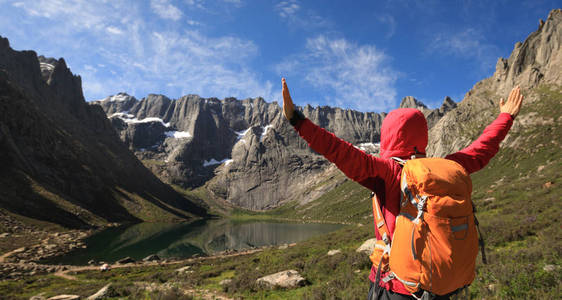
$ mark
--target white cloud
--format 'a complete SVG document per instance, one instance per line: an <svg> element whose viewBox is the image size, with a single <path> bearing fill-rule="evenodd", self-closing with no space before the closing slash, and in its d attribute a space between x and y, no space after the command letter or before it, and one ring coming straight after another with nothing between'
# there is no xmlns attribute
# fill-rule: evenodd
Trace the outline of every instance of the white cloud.
<svg viewBox="0 0 562 300"><path fill-rule="evenodd" d="M281 18L287 21L289 25L302 29L310 30L314 29L328 26L329 22L324 19L311 10L306 10L302 9L302 5L296 0L288 0L278 3L275 8Z"/></svg>
<svg viewBox="0 0 562 300"><path fill-rule="evenodd" d="M120 29L116 27L112 26L108 26L107 28L106 26L106 31L109 33L117 35L119 35L123 34L123 31Z"/></svg>
<svg viewBox="0 0 562 300"><path fill-rule="evenodd" d="M153 11L159 16L164 19L168 19L172 20L177 21L181 18L183 14L182 13L177 7L171 4L170 4L168 0L151 0L150 4Z"/></svg>
<svg viewBox="0 0 562 300"><path fill-rule="evenodd" d="M445 54L452 55L463 58L472 59L476 60L476 65L480 67L480 71L487 71L492 70L499 56L499 48L492 44L486 42L483 34L477 30L472 28L469 28L459 32L438 33L429 44L427 51L432 54L441 55Z"/></svg>
<svg viewBox="0 0 562 300"><path fill-rule="evenodd" d="M193 20L187 20L186 23L191 26L197 26L201 25L201 23L197 21Z"/></svg>
<svg viewBox="0 0 562 300"><path fill-rule="evenodd" d="M388 26L388 31L385 36L388 38L392 37L395 33L396 29L396 22L395 18L392 15L386 14L378 17L378 21Z"/></svg>
<svg viewBox="0 0 562 300"><path fill-rule="evenodd" d="M358 45L343 39L331 39L321 35L307 41L306 52L289 58L288 63L294 70L286 69L284 63L277 66L278 72L282 74L297 72L304 75L305 80L321 93L325 93L325 99L329 104L364 111L386 111L395 107L396 103L396 92L394 84L399 74L389 67L390 58L373 45Z"/></svg>
<svg viewBox="0 0 562 300"><path fill-rule="evenodd" d="M185 0L185 2L188 6L193 7L200 9L205 9L204 2L206 1L202 0Z"/></svg>
<svg viewBox="0 0 562 300"><path fill-rule="evenodd" d="M275 7L279 14L282 18L290 18L294 17L299 10L300 6L296 0L289 0L287 1L283 1L277 4Z"/></svg>
<svg viewBox="0 0 562 300"><path fill-rule="evenodd" d="M204 97L236 97L241 98L262 96L269 101L273 96L271 83L262 79L260 74L250 66L254 58L259 55L259 49L252 41L232 36L207 36L189 27L161 26L162 19L146 18L146 14L152 13L152 7L143 6L136 1L109 1L101 3L83 0L66 1L60 0L19 1L14 9L25 16L20 32L12 31L8 37L12 39L15 34L18 40L25 41L25 47L46 55L65 57L66 61L77 67L71 71L81 75L84 90L87 100L98 99L123 91L141 97L149 93L162 93L174 98L187 94L199 94ZM0 12L2 22L16 23L23 20L9 20L10 14ZM104 65L103 71L94 70L93 65ZM45 24L39 31L35 25L39 22ZM165 5L171 2L159 1L158 5ZM194 5L203 4L203 1L193 1ZM162 22L175 22L172 18Z"/></svg>

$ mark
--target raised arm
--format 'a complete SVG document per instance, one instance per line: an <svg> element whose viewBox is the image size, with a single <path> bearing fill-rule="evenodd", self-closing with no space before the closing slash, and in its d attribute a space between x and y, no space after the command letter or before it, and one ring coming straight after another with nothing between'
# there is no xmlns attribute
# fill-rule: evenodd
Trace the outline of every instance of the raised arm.
<svg viewBox="0 0 562 300"><path fill-rule="evenodd" d="M306 140L312 149L323 156L338 167L346 176L355 181L362 182L368 178L376 177L380 177L384 179L389 178L392 174L390 168L394 167L392 163L388 160L382 159L369 155L324 129L316 125L306 118L298 111L295 108L286 83L285 78L282 79L283 109L283 114L291 123L302 138ZM368 188L373 189L373 187Z"/></svg>
<svg viewBox="0 0 562 300"><path fill-rule="evenodd" d="M447 156L446 158L456 161L462 165L470 173L476 172L486 166L490 160L496 155L499 150L499 146L509 131L513 123L514 118L519 114L523 99L519 86L513 88L507 100L500 99L500 114L491 124L487 126L482 134L479 138L466 148L453 154Z"/></svg>

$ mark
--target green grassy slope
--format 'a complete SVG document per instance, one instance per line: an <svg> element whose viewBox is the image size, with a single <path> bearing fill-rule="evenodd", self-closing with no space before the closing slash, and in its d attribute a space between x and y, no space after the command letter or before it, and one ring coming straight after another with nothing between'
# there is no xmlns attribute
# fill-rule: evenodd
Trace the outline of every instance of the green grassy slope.
<svg viewBox="0 0 562 300"><path fill-rule="evenodd" d="M472 287L473 294L482 297L553 299L559 297L562 286L562 277L560 271L562 248L562 231L560 225L562 209L561 197L562 161L562 124L560 120L562 113L562 90L543 86L533 91L540 100L524 106L516 122L527 123L521 126L515 126L505 145L486 168L472 176L474 186L473 199L479 211L478 215L487 244L490 262L488 265L479 264L477 278Z"/></svg>

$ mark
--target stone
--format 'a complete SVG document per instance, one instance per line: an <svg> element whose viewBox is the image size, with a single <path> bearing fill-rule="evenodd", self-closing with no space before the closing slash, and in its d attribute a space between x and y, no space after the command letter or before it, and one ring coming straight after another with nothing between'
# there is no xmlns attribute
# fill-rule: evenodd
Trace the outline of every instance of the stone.
<svg viewBox="0 0 562 300"><path fill-rule="evenodd" d="M191 268L191 266L186 266L175 270L175 272L180 273L180 274L183 273L187 273L194 272L190 270Z"/></svg>
<svg viewBox="0 0 562 300"><path fill-rule="evenodd" d="M158 261L160 260L159 256L156 255L156 254L152 254L142 259L142 261L148 262L151 261Z"/></svg>
<svg viewBox="0 0 562 300"><path fill-rule="evenodd" d="M89 260L88 263L88 265L95 265L96 263L96 261L94 260Z"/></svg>
<svg viewBox="0 0 562 300"><path fill-rule="evenodd" d="M0 233L0 238L3 238L11 236L10 235L10 234L6 232L1 234Z"/></svg>
<svg viewBox="0 0 562 300"><path fill-rule="evenodd" d="M303 286L306 284L306 280L295 270L286 270L280 272L262 277L256 280L256 283L260 286L267 288L276 288L274 287L289 288L287 289Z"/></svg>
<svg viewBox="0 0 562 300"><path fill-rule="evenodd" d="M99 291L92 295L87 298L87 300L97 300L109 298L118 296L118 295L113 287L111 283L110 283L100 289Z"/></svg>
<svg viewBox="0 0 562 300"><path fill-rule="evenodd" d="M30 297L29 300L44 300L48 299L44 296L44 293L40 293L40 294Z"/></svg>
<svg viewBox="0 0 562 300"><path fill-rule="evenodd" d="M374 248L375 248L376 238L372 238L365 241L360 247L356 249L356 252L361 252L366 254L369 255L373 252Z"/></svg>
<svg viewBox="0 0 562 300"><path fill-rule="evenodd" d="M47 300L78 300L82 298L78 295L73 295L63 294L61 295L60 295L48 298Z"/></svg>
<svg viewBox="0 0 562 300"><path fill-rule="evenodd" d="M543 269L546 272L553 272L557 270L559 266L557 265L548 264L544 266Z"/></svg>
<svg viewBox="0 0 562 300"><path fill-rule="evenodd" d="M553 181L549 181L544 184L543 185L544 188L549 188L553 186L554 184L554 182Z"/></svg>
<svg viewBox="0 0 562 300"><path fill-rule="evenodd" d="M130 257L126 257L124 258L123 258L117 261L118 264L124 264L133 263L136 261L132 258Z"/></svg>
<svg viewBox="0 0 562 300"><path fill-rule="evenodd" d="M232 281L232 279L223 279L225 280L221 280L219 283L220 286L224 286L230 284Z"/></svg>
<svg viewBox="0 0 562 300"><path fill-rule="evenodd" d="M109 271L111 268L109 264L106 263L100 266L100 271L105 272L105 271Z"/></svg>
<svg viewBox="0 0 562 300"><path fill-rule="evenodd" d="M328 251L327 255L330 256L337 255L335 254L341 253L341 250L339 249L334 249L336 250L332 250Z"/></svg>

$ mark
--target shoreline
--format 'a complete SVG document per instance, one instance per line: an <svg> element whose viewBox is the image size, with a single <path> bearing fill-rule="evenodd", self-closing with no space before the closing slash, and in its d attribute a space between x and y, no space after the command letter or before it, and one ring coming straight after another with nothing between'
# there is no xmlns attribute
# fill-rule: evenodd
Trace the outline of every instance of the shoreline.
<svg viewBox="0 0 562 300"><path fill-rule="evenodd" d="M82 265L40 263L44 260L69 253L74 250L87 248L84 240L96 233L110 228L131 225L135 224L124 224L112 223L102 227L84 230L76 229L54 232L43 231L31 226L18 223L10 228L10 233L0 234L0 242L7 243L11 239L27 236L31 242L24 246L0 254L0 281L7 280L15 280L36 275L53 274L62 277L69 272L84 270L99 270L103 262L96 262L96 264ZM120 264L116 263L109 265L113 268L138 267L168 264L179 264L183 262L189 262L250 254L262 251L269 248L294 246L296 243L282 245L266 246L241 250L226 250L213 255L180 259L162 259L156 262L152 261L147 262L140 260L133 263ZM325 224L358 225L355 223L325 221L321 220L304 220L300 219L260 217L245 216L241 218L223 218L238 221L270 221Z"/></svg>

